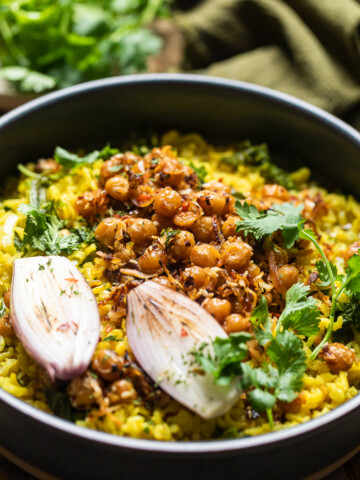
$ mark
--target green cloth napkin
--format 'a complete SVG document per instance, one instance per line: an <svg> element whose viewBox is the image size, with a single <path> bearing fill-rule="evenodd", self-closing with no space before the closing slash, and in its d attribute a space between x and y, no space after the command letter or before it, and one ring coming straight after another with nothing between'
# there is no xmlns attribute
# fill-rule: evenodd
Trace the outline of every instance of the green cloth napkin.
<svg viewBox="0 0 360 480"><path fill-rule="evenodd" d="M360 105L360 3L356 0L205 0L190 10L176 15L176 22L184 34L186 45L184 68L212 75L251 82L282 91L303 99L335 114L341 116L352 115L355 120L360 123L356 110Z"/></svg>

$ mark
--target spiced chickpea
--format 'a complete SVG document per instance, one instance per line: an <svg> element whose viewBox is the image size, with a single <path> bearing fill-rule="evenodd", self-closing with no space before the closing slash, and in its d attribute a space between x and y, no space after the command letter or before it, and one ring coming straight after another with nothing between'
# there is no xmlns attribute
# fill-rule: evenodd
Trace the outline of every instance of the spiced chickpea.
<svg viewBox="0 0 360 480"><path fill-rule="evenodd" d="M230 315L231 311L231 304L228 300L214 297L214 298L209 299L204 302L203 306L209 313L213 315L218 322L221 323L225 320L226 317Z"/></svg>
<svg viewBox="0 0 360 480"><path fill-rule="evenodd" d="M92 369L100 376L105 380L109 381L113 381L120 378L122 369L123 369L125 364L124 359L112 350L106 349L102 349L97 352L94 359L92 363Z"/></svg>
<svg viewBox="0 0 360 480"><path fill-rule="evenodd" d="M160 277L155 277L151 280L161 285L171 289L174 290L176 290L176 284L171 282L168 278L169 277L162 276L158 276Z"/></svg>
<svg viewBox="0 0 360 480"><path fill-rule="evenodd" d="M89 218L93 216L96 212L96 199L95 192L85 192L84 194L78 197L75 203L74 207L77 213L82 216L86 218Z"/></svg>
<svg viewBox="0 0 360 480"><path fill-rule="evenodd" d="M237 240L233 242L227 241L223 243L222 250L222 259L226 267L233 270L240 271L245 269L249 264L252 255L252 251L250 246L244 242Z"/></svg>
<svg viewBox="0 0 360 480"><path fill-rule="evenodd" d="M183 284L185 288L194 288L198 289L206 287L210 280L209 274L203 268L196 266L186 268L183 272L182 275Z"/></svg>
<svg viewBox="0 0 360 480"><path fill-rule="evenodd" d="M125 225L123 221L118 218L114 217L109 217L101 221L96 228L94 233L97 240L102 244L107 247L113 248L116 239L121 239L123 230L125 230Z"/></svg>
<svg viewBox="0 0 360 480"><path fill-rule="evenodd" d="M74 207L77 213L87 219L91 219L95 214L104 214L108 207L108 198L106 192L103 190L98 190L94 192L86 192L78 197L75 203Z"/></svg>
<svg viewBox="0 0 360 480"><path fill-rule="evenodd" d="M203 188L207 190L212 191L218 194L223 195L229 195L231 192L231 186L227 185L220 181L214 180L210 181L205 184L203 184Z"/></svg>
<svg viewBox="0 0 360 480"><path fill-rule="evenodd" d="M284 265L278 269L277 274L279 279L284 286L287 292L298 280L299 273L296 267L294 266L288 265L286 264Z"/></svg>
<svg viewBox="0 0 360 480"><path fill-rule="evenodd" d="M142 272L151 274L162 270L163 266L166 266L168 262L168 258L165 252L155 246L150 246L138 260L139 267Z"/></svg>
<svg viewBox="0 0 360 480"><path fill-rule="evenodd" d="M123 155L119 154L121 155L116 155L111 158L103 163L100 170L100 181L102 185L105 185L106 181L110 178L117 175L121 172L122 166Z"/></svg>
<svg viewBox="0 0 360 480"><path fill-rule="evenodd" d="M215 240L215 234L214 230L212 217L208 216L201 216L191 225L191 229L197 241L202 242L209 242Z"/></svg>
<svg viewBox="0 0 360 480"><path fill-rule="evenodd" d="M156 195L154 201L154 205L155 213L164 217L173 217L180 207L182 202L181 195L170 187L165 188L160 190Z"/></svg>
<svg viewBox="0 0 360 480"><path fill-rule="evenodd" d="M9 308L10 308L10 303L11 291L9 288L4 294L4 295L3 299L6 307Z"/></svg>
<svg viewBox="0 0 360 480"><path fill-rule="evenodd" d="M170 247L171 253L177 261L184 260L190 258L191 253L192 249L195 245L195 241L194 236L191 232L185 231L180 231L175 237Z"/></svg>
<svg viewBox="0 0 360 480"><path fill-rule="evenodd" d="M85 409L89 408L96 403L101 404L103 400L103 395L101 387L99 381L92 376L90 372L86 372L85 374L80 377L77 377L72 380L68 386L67 391L71 403L74 408Z"/></svg>
<svg viewBox="0 0 360 480"><path fill-rule="evenodd" d="M14 333L10 318L9 314L7 314L0 318L0 335L5 336L13 335Z"/></svg>
<svg viewBox="0 0 360 480"><path fill-rule="evenodd" d="M133 218L127 219L125 221L127 232L130 237L133 243L141 245L150 242L152 239L152 237L157 235L157 231L156 227L152 221L148 219L142 218Z"/></svg>
<svg viewBox="0 0 360 480"><path fill-rule="evenodd" d="M229 216L225 221L222 226L222 232L226 239L227 238L233 236L239 236L240 234L241 233L237 231L237 224L240 220L240 218L236 216Z"/></svg>
<svg viewBox="0 0 360 480"><path fill-rule="evenodd" d="M107 392L107 396L109 399L111 404L124 403L130 403L137 399L137 393L133 385L129 380L125 379L119 379L111 384L109 391Z"/></svg>
<svg viewBox="0 0 360 480"><path fill-rule="evenodd" d="M354 254L359 255L360 246L360 242L358 241L355 242L349 246L345 255L345 260L348 261Z"/></svg>
<svg viewBox="0 0 360 480"><path fill-rule="evenodd" d="M336 374L341 371L345 371L349 370L357 358L355 352L351 349L344 345L336 342L331 344L326 343L318 356L322 357L332 373Z"/></svg>
<svg viewBox="0 0 360 480"><path fill-rule="evenodd" d="M174 158L168 157L160 162L154 171L155 175L155 179L158 183L162 185L177 186L181 183L184 178L185 174L183 170L182 166L179 161Z"/></svg>
<svg viewBox="0 0 360 480"><path fill-rule="evenodd" d="M266 184L262 189L262 194L266 197L273 197L283 201L285 201L289 200L290 196L288 190L280 185L276 184Z"/></svg>
<svg viewBox="0 0 360 480"><path fill-rule="evenodd" d="M215 267L220 259L220 254L216 248L210 245L206 244L201 244L193 247L191 254L191 260L193 264L202 267Z"/></svg>
<svg viewBox="0 0 360 480"><path fill-rule="evenodd" d="M106 181L105 187L106 193L116 200L123 201L127 200L129 197L129 188L130 188L128 180L124 177L120 175L117 175L110 178Z"/></svg>
<svg viewBox="0 0 360 480"><path fill-rule="evenodd" d="M250 263L247 268L248 272L251 276L253 278L257 277L261 272L261 270L255 263L251 262Z"/></svg>
<svg viewBox="0 0 360 480"><path fill-rule="evenodd" d="M51 174L55 173L59 171L61 167L54 159L40 159L35 166L35 172L40 173L47 172L45 173Z"/></svg>
<svg viewBox="0 0 360 480"><path fill-rule="evenodd" d="M197 199L198 204L200 205L206 215L222 215L226 205L226 198L216 193L209 190L203 190L198 194Z"/></svg>
<svg viewBox="0 0 360 480"><path fill-rule="evenodd" d="M224 322L223 327L225 331L229 334L244 331L249 331L251 327L251 323L249 319L239 314L229 314L231 315L227 316Z"/></svg>

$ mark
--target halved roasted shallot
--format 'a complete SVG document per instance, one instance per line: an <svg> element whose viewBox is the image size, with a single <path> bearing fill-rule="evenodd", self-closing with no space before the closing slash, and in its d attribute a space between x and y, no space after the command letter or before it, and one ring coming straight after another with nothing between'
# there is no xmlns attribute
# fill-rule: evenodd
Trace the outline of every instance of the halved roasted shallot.
<svg viewBox="0 0 360 480"><path fill-rule="evenodd" d="M126 325L129 344L138 362L147 373L161 388L175 399L204 418L209 419L223 414L236 402L240 395L235 380L227 386L215 385L213 375L198 370L194 364L192 352L206 343L206 349L212 349L212 343L216 337L227 338L226 333L212 316L199 305L182 294L176 292L153 281L148 281L133 290L128 295L128 309Z"/></svg>
<svg viewBox="0 0 360 480"><path fill-rule="evenodd" d="M82 374L88 366L99 339L100 329L100 318L97 303L90 287L82 275L73 263L65 257L57 256L20 258L14 261L10 310L12 324L18 337L25 348L35 361L45 368L53 380L57 378L67 380Z"/></svg>

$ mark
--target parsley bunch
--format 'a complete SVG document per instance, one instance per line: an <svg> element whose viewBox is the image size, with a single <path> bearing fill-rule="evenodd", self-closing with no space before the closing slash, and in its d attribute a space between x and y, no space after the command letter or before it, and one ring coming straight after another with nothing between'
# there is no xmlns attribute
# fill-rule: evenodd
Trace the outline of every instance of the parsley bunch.
<svg viewBox="0 0 360 480"><path fill-rule="evenodd" d="M147 70L147 60L149 56L157 54L162 44L162 40L145 27L157 17L168 15L170 0L107 0L63 0L55 2L51 0L2 0L0 8L0 60L3 67L0 71L1 76L15 85L19 91L29 93L40 93L56 88L63 88L77 83L113 75L135 73Z"/></svg>
<svg viewBox="0 0 360 480"><path fill-rule="evenodd" d="M94 237L92 231L84 227L77 229L71 229L69 235L62 235L61 230L65 228L65 222L59 219L54 206L54 201L41 207L27 204L21 204L18 211L26 215L24 234L21 246L26 255L34 251L39 251L49 255L59 255L64 254L68 255L77 250L82 243L91 243Z"/></svg>

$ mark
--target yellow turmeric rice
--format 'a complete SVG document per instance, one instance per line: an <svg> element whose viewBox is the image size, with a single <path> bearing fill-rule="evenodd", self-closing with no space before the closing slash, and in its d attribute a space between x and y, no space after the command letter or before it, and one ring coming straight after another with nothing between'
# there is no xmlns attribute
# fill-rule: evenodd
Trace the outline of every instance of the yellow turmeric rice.
<svg viewBox="0 0 360 480"><path fill-rule="evenodd" d="M133 286L134 281L120 275L117 269L131 259L134 266L138 261L140 271L150 274L152 266L146 267L144 248L136 245L132 236L122 241L121 255L116 256L114 244L101 238L99 224L107 217L119 219L129 227L132 215L151 218L157 232L152 232L153 245L161 239L161 232L188 230L195 242L210 245L221 252L228 247L220 246L238 236L237 230L227 233L224 223L234 214L234 203L219 216L214 238L205 238L191 225L177 223L151 211L154 198L161 189L181 190L171 170L159 170L160 166L174 162L185 167L189 179L196 172L198 179L189 187L198 193L205 189L216 193L220 185L230 186L232 196L264 210L287 201L302 203L304 219L316 233L317 240L329 260L335 264L340 274L344 273L350 252L356 253L360 236L360 205L353 197L329 192L310 181L310 171L304 167L289 175L260 156L267 152L264 146L256 150L248 143L222 147L210 145L197 134L182 135L172 130L162 138L158 148L136 147L128 157L128 164L136 165L152 153L155 189L141 178L144 174L141 169L126 178L138 192L132 206L129 197L118 197L116 206L107 204L111 185L107 181L120 171L124 157L111 151L106 157L68 169L53 168L54 159L41 160L24 168L19 180L11 180L0 206L0 297L4 297L3 319L0 328L0 388L40 409L72 420L81 426L117 435L165 441L210 439L257 435L290 427L324 414L357 395L360 379L360 322L354 323L338 311L334 322L331 342L344 345L352 359L348 365L336 367L326 356L324 350L313 360L309 357L329 329L331 301L328 290L321 288L315 265L321 256L311 243L301 240L282 256L281 240L273 256L285 273L290 273L310 288L319 309L319 332L311 337L300 336L306 356L307 369L302 379L302 388L289 403L277 401L273 408L273 426L266 414L249 406L246 391L228 412L212 420L205 420L165 395L146 378L145 386L133 384L134 394L127 401L113 385L119 378L101 374L101 368L95 368L100 351L113 351L117 356L134 362L125 331L127 281ZM52 384L44 372L27 353L12 330L6 296L11 285L13 261L25 254L22 246L26 217L19 210L19 205L31 203L35 183L47 176L52 179L42 184L46 202L53 202L58 216L70 230L86 226L96 232L94 236L67 256L79 269L91 287L98 303L101 320L101 337L88 372L100 388L87 403L80 400L79 391L85 388L83 378ZM214 315L228 333L237 332L236 322L251 333L253 328L249 318L260 296L264 294L275 323L280 309L284 307L282 293L289 288L284 277L275 277L271 270L269 257L264 252L251 261L254 281L250 281L251 308L238 301L230 301L229 310L223 313L212 300L217 295L227 309L229 301L210 285L207 298L201 298L185 281L186 272L170 268L173 262L188 262L182 257L174 258L163 249L166 256L165 267L156 272L158 281L178 291L185 285L189 296ZM260 365L265 349L254 343L248 360L252 366ZM233 278L252 276L249 266L233 273ZM197 216L217 217L205 205ZM182 215L192 212L181 193ZM110 160L113 173L105 175L103 165ZM344 292L340 299L344 305L352 301ZM248 237L242 235L240 240L255 248ZM84 204L96 197L96 208ZM40 254L33 249L25 251L26 255ZM143 281L141 277L135 280L135 286ZM200 187L200 176L205 183ZM126 381L131 383L131 373Z"/></svg>

